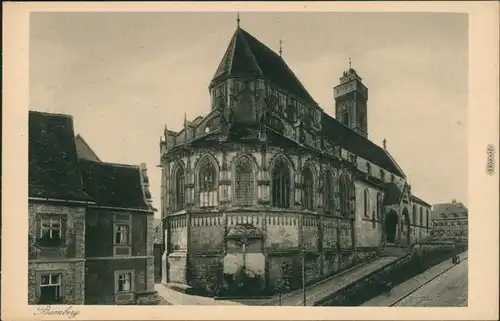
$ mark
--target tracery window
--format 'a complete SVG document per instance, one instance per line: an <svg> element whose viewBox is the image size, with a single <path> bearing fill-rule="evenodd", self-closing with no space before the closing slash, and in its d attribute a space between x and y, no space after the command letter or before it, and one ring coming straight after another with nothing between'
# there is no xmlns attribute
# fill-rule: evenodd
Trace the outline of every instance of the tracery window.
<svg viewBox="0 0 500 321"><path fill-rule="evenodd" d="M342 175L339 180L340 203L341 216L345 217L349 217L352 213L353 207L352 203L354 195L354 188L352 184L347 175Z"/></svg>
<svg viewBox="0 0 500 321"><path fill-rule="evenodd" d="M365 189L364 192L364 215L368 217L369 215L369 193L368 189Z"/></svg>
<svg viewBox="0 0 500 321"><path fill-rule="evenodd" d="M290 196L291 186L290 171L288 165L284 161L280 160L274 166L272 172L272 187L271 185L272 193L272 197L271 201L272 205L276 207L285 208L289 207L290 203Z"/></svg>
<svg viewBox="0 0 500 321"><path fill-rule="evenodd" d="M380 192L378 193L377 194L377 202L376 215L377 219L380 219L380 216L382 208L381 209L382 205L382 197Z"/></svg>
<svg viewBox="0 0 500 321"><path fill-rule="evenodd" d="M254 198L254 177L253 168L251 160L246 157L242 157L237 163L235 169L235 200L238 205L244 205L248 206L253 204Z"/></svg>
<svg viewBox="0 0 500 321"><path fill-rule="evenodd" d="M174 198L173 202L174 208L173 210L176 211L180 210L185 207L184 206L185 181L184 170L180 167L178 167L175 172L174 177Z"/></svg>
<svg viewBox="0 0 500 321"><path fill-rule="evenodd" d="M199 193L199 202L200 206L204 207L211 206L216 206L217 204L216 170L214 165L206 158L200 166L199 171L198 181Z"/></svg>
<svg viewBox="0 0 500 321"><path fill-rule="evenodd" d="M324 208L326 213L330 214L334 214L335 212L335 198L334 187L333 176L331 172L327 171L325 176L324 179L324 190L323 194L324 202Z"/></svg>
<svg viewBox="0 0 500 321"><path fill-rule="evenodd" d="M304 188L304 206L306 209L313 210L314 208L314 178L312 173L309 167L307 167L303 170Z"/></svg>

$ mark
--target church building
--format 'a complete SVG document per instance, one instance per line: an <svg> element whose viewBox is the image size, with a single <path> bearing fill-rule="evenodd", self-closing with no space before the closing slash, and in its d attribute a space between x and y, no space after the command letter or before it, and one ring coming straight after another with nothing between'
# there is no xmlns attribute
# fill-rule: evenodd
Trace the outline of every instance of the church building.
<svg viewBox="0 0 500 321"><path fill-rule="evenodd" d="M177 133L165 127L160 143L162 175L162 214L165 248L162 259L162 283L206 295L254 295L276 292L284 284L293 289L301 286L303 274L307 283L315 282L380 254L385 246L406 247L428 236L430 205L413 195L407 177L385 146L381 147L368 139L368 90L357 71L349 66L333 89L336 119L318 105L287 65L280 53L276 53L239 26L239 18L238 25L208 87L211 100L207 115L184 121L184 128Z"/></svg>

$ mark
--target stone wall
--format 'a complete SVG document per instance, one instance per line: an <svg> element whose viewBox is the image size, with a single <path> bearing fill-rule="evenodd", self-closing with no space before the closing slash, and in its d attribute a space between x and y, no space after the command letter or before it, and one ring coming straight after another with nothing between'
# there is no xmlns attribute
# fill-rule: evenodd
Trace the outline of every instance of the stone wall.
<svg viewBox="0 0 500 321"><path fill-rule="evenodd" d="M69 258L83 258L85 254L85 208L81 206L68 206L37 203L30 202L29 207L28 256L30 260L42 260L47 259L52 260L63 260ZM63 238L61 244L57 246L45 246L39 243L38 239L40 232L40 220L45 217L50 217L61 218L62 222L62 234Z"/></svg>
<svg viewBox="0 0 500 321"><path fill-rule="evenodd" d="M135 271L135 292L154 291L154 282L149 275L155 272L150 270L154 263L145 258L128 258L124 259L96 260L90 260L86 261L85 304L115 304L115 287L114 272L121 270L131 270Z"/></svg>
<svg viewBox="0 0 500 321"><path fill-rule="evenodd" d="M446 259L450 259L453 254L462 252L466 249L464 245L446 244L418 244L412 247L411 254L405 256L359 280L345 287L323 299L315 303L315 305L322 306L357 306L382 293L385 283L390 282L391 286L395 286L411 278Z"/></svg>
<svg viewBox="0 0 500 321"><path fill-rule="evenodd" d="M80 261L68 262L56 262L34 263L30 262L28 266L28 304L38 304L40 297L40 283L41 275L45 273L60 273L62 276L62 304L85 304L85 271L84 260Z"/></svg>

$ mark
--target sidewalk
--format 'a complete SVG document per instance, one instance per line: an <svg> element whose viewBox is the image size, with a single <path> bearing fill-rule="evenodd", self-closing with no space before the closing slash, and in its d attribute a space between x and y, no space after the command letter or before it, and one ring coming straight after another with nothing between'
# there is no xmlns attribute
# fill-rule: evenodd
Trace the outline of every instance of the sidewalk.
<svg viewBox="0 0 500 321"><path fill-rule="evenodd" d="M390 306L406 295L407 295L416 290L416 289L453 266L454 266L450 258L428 269L422 273L412 278L407 281L400 284L391 289L390 294L383 294L376 297L362 304L361 306ZM465 260L468 256L468 251L459 254L461 261Z"/></svg>
<svg viewBox="0 0 500 321"><path fill-rule="evenodd" d="M375 260L352 268L321 281L306 288L306 306L313 306L314 303L330 294L335 292L357 280L362 278L380 268L398 259L398 257L382 257ZM279 296L277 295L267 299L246 299L224 300L216 300L210 298L182 293L172 290L161 284L156 284L156 289L161 296L172 305L251 305L256 306L269 305L279 305ZM296 290L282 296L281 306L299 306L303 304L303 292L300 290Z"/></svg>

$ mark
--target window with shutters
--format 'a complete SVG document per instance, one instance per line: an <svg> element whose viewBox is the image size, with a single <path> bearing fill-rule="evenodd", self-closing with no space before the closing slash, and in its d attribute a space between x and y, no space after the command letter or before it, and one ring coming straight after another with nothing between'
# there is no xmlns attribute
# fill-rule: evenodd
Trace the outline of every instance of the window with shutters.
<svg viewBox="0 0 500 321"><path fill-rule="evenodd" d="M310 168L306 167L303 171L304 189L304 207L309 210L314 210L314 177L312 172Z"/></svg>
<svg viewBox="0 0 500 321"><path fill-rule="evenodd" d="M174 180L173 184L174 186L174 199L173 201L174 211L178 211L184 208L184 203L185 197L184 199L185 191L185 178L184 171L181 167L177 167L176 171L175 169Z"/></svg>
<svg viewBox="0 0 500 321"><path fill-rule="evenodd" d="M206 158L205 158L199 169L198 179L199 197L199 203L201 207L211 207L217 205L217 200L216 171L215 166Z"/></svg>
<svg viewBox="0 0 500 321"><path fill-rule="evenodd" d="M235 172L235 200L238 205L249 206L253 204L254 200L254 190L255 186L254 182L255 180L252 161L248 157L243 157L236 163Z"/></svg>
<svg viewBox="0 0 500 321"><path fill-rule="evenodd" d="M273 206L281 208L288 208L290 205L291 178L291 174L288 165L282 160L278 160L275 164L272 170L272 186L271 184L272 195L271 202Z"/></svg>
<svg viewBox="0 0 500 321"><path fill-rule="evenodd" d="M327 171L325 176L324 177L324 204L325 212L329 214L334 215L335 213L335 196L334 187L333 176L331 172Z"/></svg>

